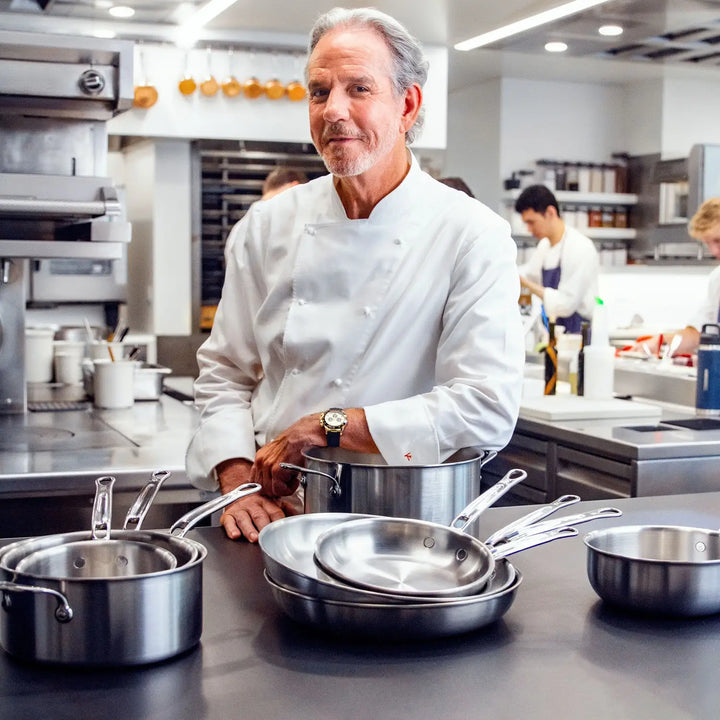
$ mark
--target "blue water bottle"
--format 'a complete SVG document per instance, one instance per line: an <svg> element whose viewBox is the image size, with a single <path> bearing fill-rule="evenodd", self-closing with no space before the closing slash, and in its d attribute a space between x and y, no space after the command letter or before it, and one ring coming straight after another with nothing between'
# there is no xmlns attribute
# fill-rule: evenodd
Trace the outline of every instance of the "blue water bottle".
<svg viewBox="0 0 720 720"><path fill-rule="evenodd" d="M697 356L696 410L698 415L709 416L720 415L720 324L704 324L702 330Z"/></svg>

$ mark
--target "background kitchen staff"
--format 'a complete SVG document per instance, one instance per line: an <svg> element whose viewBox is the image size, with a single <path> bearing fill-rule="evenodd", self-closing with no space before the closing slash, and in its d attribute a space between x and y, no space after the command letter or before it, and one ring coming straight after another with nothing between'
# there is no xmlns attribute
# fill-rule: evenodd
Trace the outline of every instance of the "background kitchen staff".
<svg viewBox="0 0 720 720"><path fill-rule="evenodd" d="M567 332L580 333L582 320L590 320L598 291L599 257L593 241L573 228L567 226L561 217L557 201L553 193L544 185L535 185L524 189L515 203L515 210L520 214L530 233L540 241L530 259L520 270L520 284L542 300L547 316L555 318L557 323L565 327Z"/></svg>
<svg viewBox="0 0 720 720"><path fill-rule="evenodd" d="M506 222L479 202L440 183L422 171L405 145L417 138L422 120L422 90L428 67L417 41L395 20L372 9L336 9L321 17L313 28L307 70L312 140L332 173L253 205L231 232L225 285L210 336L197 353L200 373L194 387L202 421L187 453L187 474L197 485L227 491L248 479L261 482L265 492L226 508L221 521L229 537L256 540L258 530L284 513L279 500L297 489L296 475L278 468L281 461L299 463L307 447L337 444L354 451L381 453L390 464L436 464L463 447L502 448L511 436L518 413L524 352L517 298L519 290L515 248Z"/></svg>
<svg viewBox="0 0 720 720"><path fill-rule="evenodd" d="M672 354L692 353L699 347L701 327L709 323L720 323L720 265L711 272L708 281L705 299L689 325L681 330L669 331L662 334L663 341L670 343L675 334L680 334L682 339ZM704 202L689 222L688 229L691 236L705 243L709 250L716 258L720 259L720 198L711 198ZM659 353L660 335L640 340L633 350L640 350L644 344L654 353Z"/></svg>

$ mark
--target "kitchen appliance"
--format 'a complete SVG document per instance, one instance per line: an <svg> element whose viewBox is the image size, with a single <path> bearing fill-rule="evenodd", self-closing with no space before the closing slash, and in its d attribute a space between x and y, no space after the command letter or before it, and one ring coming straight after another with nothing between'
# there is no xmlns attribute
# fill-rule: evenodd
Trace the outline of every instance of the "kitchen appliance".
<svg viewBox="0 0 720 720"><path fill-rule="evenodd" d="M0 31L0 324L0 413L23 413L26 409L24 350L25 305L29 290L30 262L55 261L58 275L74 263L104 264L123 257L123 249L130 240L130 225L124 221L119 193L106 176L107 142L106 120L132 106L132 43L70 36Z"/></svg>

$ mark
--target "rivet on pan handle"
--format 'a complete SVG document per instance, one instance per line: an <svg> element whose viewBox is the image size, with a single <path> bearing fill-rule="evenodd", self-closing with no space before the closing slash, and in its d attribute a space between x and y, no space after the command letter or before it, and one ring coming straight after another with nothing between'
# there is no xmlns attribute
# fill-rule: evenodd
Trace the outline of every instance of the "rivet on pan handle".
<svg viewBox="0 0 720 720"><path fill-rule="evenodd" d="M520 469L512 469L500 480L474 500L456 516L450 524L451 527L464 531L466 527L479 517L479 515L513 487L521 482L527 477L527 473Z"/></svg>

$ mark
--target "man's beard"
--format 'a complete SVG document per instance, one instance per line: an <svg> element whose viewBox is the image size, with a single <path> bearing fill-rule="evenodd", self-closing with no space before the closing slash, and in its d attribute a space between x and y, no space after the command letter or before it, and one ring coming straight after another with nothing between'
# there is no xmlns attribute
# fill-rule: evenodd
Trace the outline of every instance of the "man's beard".
<svg viewBox="0 0 720 720"><path fill-rule="evenodd" d="M328 171L337 177L347 177L360 175L368 170L376 164L378 160L389 154L396 142L397 136L392 129L388 128L387 132L379 138L378 144L372 149L363 144L355 152L347 153L341 149L340 153L335 154L332 144L325 143L322 158ZM333 123L326 126L323 130L323 138L336 136L356 138L361 144L368 138L363 133L347 128L341 123Z"/></svg>

